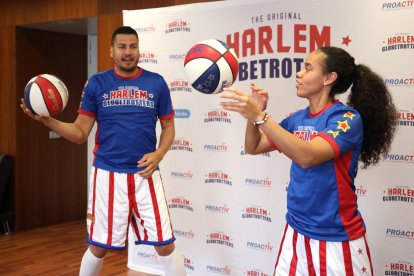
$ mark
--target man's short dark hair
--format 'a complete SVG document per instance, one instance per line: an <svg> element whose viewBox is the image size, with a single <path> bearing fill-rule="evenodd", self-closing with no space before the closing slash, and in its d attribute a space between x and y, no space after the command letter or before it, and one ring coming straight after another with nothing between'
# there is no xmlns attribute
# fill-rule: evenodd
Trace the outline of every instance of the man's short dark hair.
<svg viewBox="0 0 414 276"><path fill-rule="evenodd" d="M113 32L112 38L111 45L113 45L116 37L116 35L121 34L125 34L130 35L128 34L136 35L138 39L138 35L136 31L132 27L128 26L122 26L118 28Z"/></svg>

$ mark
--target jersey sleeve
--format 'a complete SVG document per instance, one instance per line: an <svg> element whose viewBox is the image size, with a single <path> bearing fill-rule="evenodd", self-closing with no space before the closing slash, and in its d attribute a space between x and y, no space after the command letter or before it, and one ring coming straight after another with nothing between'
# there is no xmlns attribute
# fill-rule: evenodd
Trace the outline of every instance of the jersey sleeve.
<svg viewBox="0 0 414 276"><path fill-rule="evenodd" d="M325 129L319 131L318 136L324 138L327 142L331 144L335 152L335 157L340 156L354 149L358 145L362 143L363 137L363 128L362 119L360 115L355 111L351 110L343 110L335 112L331 115L328 121Z"/></svg>
<svg viewBox="0 0 414 276"><path fill-rule="evenodd" d="M96 117L97 107L96 97L95 94L94 83L92 79L91 79L86 82L86 83L83 90L81 98L80 106L78 112L80 114L82 114L87 115L92 117Z"/></svg>
<svg viewBox="0 0 414 276"><path fill-rule="evenodd" d="M159 101L159 105L158 116L160 120L163 120L168 119L174 116L174 114L171 97L169 88L165 80L160 75L160 84Z"/></svg>

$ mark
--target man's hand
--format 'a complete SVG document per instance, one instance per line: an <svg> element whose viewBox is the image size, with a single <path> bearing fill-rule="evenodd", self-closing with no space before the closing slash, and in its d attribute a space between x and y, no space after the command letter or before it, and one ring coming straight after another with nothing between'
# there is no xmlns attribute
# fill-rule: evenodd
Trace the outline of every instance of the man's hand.
<svg viewBox="0 0 414 276"><path fill-rule="evenodd" d="M138 168L146 168L138 172L138 176L139 175L145 179L148 179L153 173L157 168L159 164L163 157L162 154L157 151L156 151L144 155L138 162Z"/></svg>

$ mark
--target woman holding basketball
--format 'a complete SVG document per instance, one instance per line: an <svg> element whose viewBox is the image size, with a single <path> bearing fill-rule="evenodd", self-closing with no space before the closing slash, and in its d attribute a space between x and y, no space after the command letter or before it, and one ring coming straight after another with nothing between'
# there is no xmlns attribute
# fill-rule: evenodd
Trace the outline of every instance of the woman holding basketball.
<svg viewBox="0 0 414 276"><path fill-rule="evenodd" d="M362 162L364 168L378 163L381 157L387 153L390 147L396 126L394 117L396 111L390 94L381 78L364 65L356 65L352 56L342 49L334 47L323 47L311 53L305 61L305 66L297 75L297 96L308 99L309 105L306 109L296 112L278 124L271 119L265 111L268 95L266 91L252 84L250 95L235 88L224 89L230 93L222 93L221 98L234 100L222 102L221 106L226 110L238 112L248 120L245 139L246 153L257 154L277 150L283 153L292 160L287 199L286 225L275 267L275 275L373 275L369 250L365 235L365 224L357 208L354 181L357 174L358 161ZM335 95L346 92L352 84L347 106L335 99Z"/></svg>

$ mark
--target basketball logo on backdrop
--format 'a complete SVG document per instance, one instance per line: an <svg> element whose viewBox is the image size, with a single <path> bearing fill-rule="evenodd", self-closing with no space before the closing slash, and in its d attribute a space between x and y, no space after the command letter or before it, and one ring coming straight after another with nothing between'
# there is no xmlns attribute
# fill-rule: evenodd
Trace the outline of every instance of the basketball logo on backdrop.
<svg viewBox="0 0 414 276"><path fill-rule="evenodd" d="M209 244L215 244L222 245L233 248L234 246L231 236L228 235L222 232L213 232L207 235L206 243Z"/></svg>
<svg viewBox="0 0 414 276"><path fill-rule="evenodd" d="M268 276L270 275L266 273L261 270L253 268L254 269L252 269L245 271L244 270L244 275L247 276Z"/></svg>
<svg viewBox="0 0 414 276"><path fill-rule="evenodd" d="M175 197L168 200L169 203L168 206L171 209L181 209L193 212L192 202L189 200L183 197Z"/></svg>
<svg viewBox="0 0 414 276"><path fill-rule="evenodd" d="M232 123L231 118L231 113L224 110L218 109L214 109L205 113L204 122L207 123L215 122Z"/></svg>
<svg viewBox="0 0 414 276"><path fill-rule="evenodd" d="M187 80L180 79L176 79L176 80L170 82L169 85L170 92L192 92L192 90L190 84Z"/></svg>
<svg viewBox="0 0 414 276"><path fill-rule="evenodd" d="M408 261L396 261L385 265L385 270L383 275L390 275L413 276L414 274L414 264Z"/></svg>
<svg viewBox="0 0 414 276"><path fill-rule="evenodd" d="M396 34L393 36L388 37L384 39L382 48L382 52L392 51L403 50L414 50L414 35L405 33L406 34Z"/></svg>
<svg viewBox="0 0 414 276"><path fill-rule="evenodd" d="M139 62L140 64L144 63L149 64L158 64L157 55L151 52L145 51L141 51L139 57Z"/></svg>
<svg viewBox="0 0 414 276"><path fill-rule="evenodd" d="M179 19L172 21L167 23L165 28L165 34L168 34L178 32L191 32L190 23L187 21Z"/></svg>
<svg viewBox="0 0 414 276"><path fill-rule="evenodd" d="M406 126L410 127L414 127L414 113L407 110L398 110L396 113L397 126L401 126L405 127Z"/></svg>
<svg viewBox="0 0 414 276"><path fill-rule="evenodd" d="M367 194L367 188L365 186L361 185L357 185L355 189L356 196L357 194L359 197L362 196L366 196Z"/></svg>
<svg viewBox="0 0 414 276"><path fill-rule="evenodd" d="M272 220L270 216L270 212L268 210L256 205L252 205L254 206L250 206L243 209L242 216L243 219L255 219L271 222Z"/></svg>
<svg viewBox="0 0 414 276"><path fill-rule="evenodd" d="M188 140L184 138L177 138L176 140L175 138L170 148L170 150L175 150L182 151L193 152L192 143Z"/></svg>
<svg viewBox="0 0 414 276"><path fill-rule="evenodd" d="M207 184L214 183L223 184L227 185L232 186L231 176L227 173L222 171L215 170L215 171L208 172L205 176L206 177L204 182Z"/></svg>
<svg viewBox="0 0 414 276"><path fill-rule="evenodd" d="M184 266L187 270L188 269L192 271L195 271L195 269L193 261L188 257L184 256Z"/></svg>
<svg viewBox="0 0 414 276"><path fill-rule="evenodd" d="M414 203L414 190L412 187L404 186L400 185L400 186L391 187L383 191L384 195L383 197L383 201L388 202L399 202Z"/></svg>

